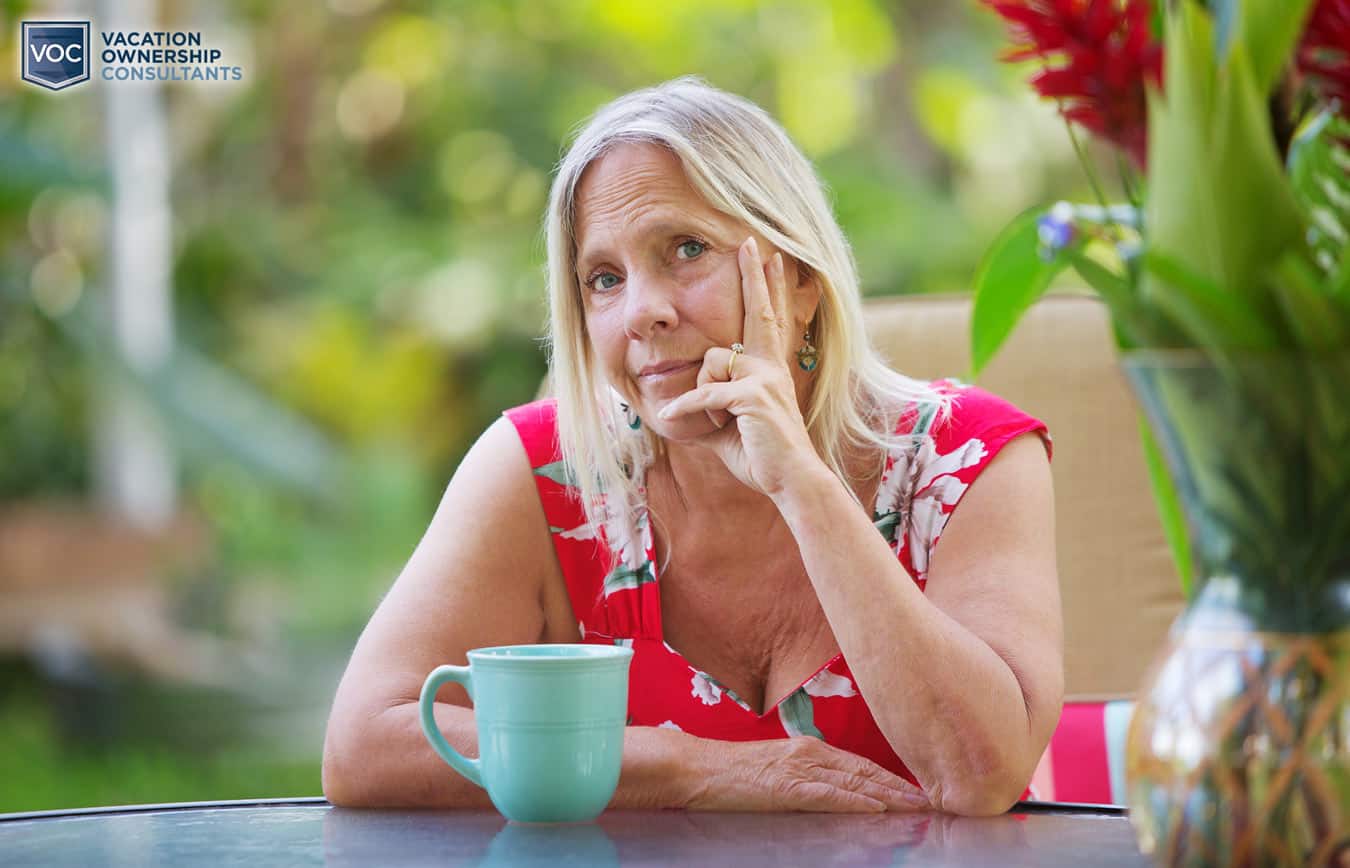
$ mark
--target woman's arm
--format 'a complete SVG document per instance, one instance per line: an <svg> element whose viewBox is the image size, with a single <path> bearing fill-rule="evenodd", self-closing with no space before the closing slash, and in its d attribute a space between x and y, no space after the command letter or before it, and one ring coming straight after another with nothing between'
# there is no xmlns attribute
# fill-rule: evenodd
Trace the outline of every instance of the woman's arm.
<svg viewBox="0 0 1350 868"><path fill-rule="evenodd" d="M324 793L336 804L488 803L470 782L463 780L438 758L420 731L415 710L422 683L434 668L444 663L466 664L468 649L492 645L578 641L577 628L567 609L565 586L560 589L566 618L556 615L561 577L525 450L511 422L503 416L487 429L461 462L417 548L363 631L338 687L327 726L323 762ZM461 685L447 684L435 711L449 741L460 749L473 744L469 697Z"/></svg>
<svg viewBox="0 0 1350 868"><path fill-rule="evenodd" d="M399 702L362 723L361 750L342 755L338 750L324 756L324 794L332 804L351 807L492 808L487 792L454 771L432 751L420 727L418 702ZM695 788L692 737L669 729L628 727L625 734L621 782L610 807L645 809L684 807ZM439 701L435 706L436 722L449 743L466 756L478 756L473 709Z"/></svg>
<svg viewBox="0 0 1350 868"><path fill-rule="evenodd" d="M1007 444L971 485L947 523L929 566L926 592L919 590L867 516L823 463L783 489L774 499L793 533L820 603L877 724L938 808L962 814L994 814L1008 809L1026 786L1057 722L1063 693L1062 629L1055 558L1052 483L1046 454L1038 436L1029 433Z"/></svg>
<svg viewBox="0 0 1350 868"><path fill-rule="evenodd" d="M666 728L629 726L625 731L621 776L609 809L743 811L881 812L929 809L929 801L905 781L872 762L810 737L750 742L708 740ZM417 703L399 703L368 722L364 751L358 756L324 758L324 792L329 801L342 807L492 808L486 792L450 769L431 751L420 728ZM472 710L438 702L435 707L437 722L449 742L468 757L477 754Z"/></svg>
<svg viewBox="0 0 1350 868"><path fill-rule="evenodd" d="M337 691L326 733L322 773L324 793L332 803L347 806L491 807L485 791L455 772L434 753L420 727L418 702L423 681L436 666L446 663L466 664L468 650L482 646L581 641L527 457L512 423L504 417L488 429L460 464L419 546L362 633ZM689 737L674 731L631 729L626 732L621 786L616 803L636 807L665 807L681 805L696 788L689 777L697 768L687 761ZM445 685L434 708L437 721L448 741L465 755L477 756L475 721L467 693L457 684Z"/></svg>
<svg viewBox="0 0 1350 868"><path fill-rule="evenodd" d="M490 807L486 792L449 768L433 751L420 728L418 703L422 682L438 664L465 663L468 649L492 645L581 641L526 455L510 421L502 418L483 435L458 468L422 541L361 635L336 693L325 736L322 772L324 794L333 804L351 807ZM625 732L622 772L613 807L730 810L872 811L914 809L927 803L909 797L910 785L874 763L808 738L749 743L713 741L668 729L630 726ZM436 721L450 744L467 756L477 756L474 717L467 694L460 685L446 684L435 707Z"/></svg>

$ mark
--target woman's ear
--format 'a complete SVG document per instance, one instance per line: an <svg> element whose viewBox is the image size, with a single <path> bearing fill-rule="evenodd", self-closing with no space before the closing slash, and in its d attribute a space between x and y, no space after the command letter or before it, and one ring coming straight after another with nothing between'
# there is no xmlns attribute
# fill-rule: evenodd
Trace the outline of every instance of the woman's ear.
<svg viewBox="0 0 1350 868"><path fill-rule="evenodd" d="M790 292L796 322L810 324L814 319L821 299L822 289L817 273L808 265L790 257L786 257L791 263L785 277L789 285L794 287Z"/></svg>

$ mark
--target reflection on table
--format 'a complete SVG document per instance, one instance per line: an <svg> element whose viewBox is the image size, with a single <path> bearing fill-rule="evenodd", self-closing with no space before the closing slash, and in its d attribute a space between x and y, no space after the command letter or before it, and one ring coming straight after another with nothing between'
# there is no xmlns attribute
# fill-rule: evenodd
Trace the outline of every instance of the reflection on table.
<svg viewBox="0 0 1350 868"><path fill-rule="evenodd" d="M1025 807L993 818L964 818L934 813L862 815L800 814L718 814L677 812L610 812L593 824L529 825L510 823L490 811L360 810L334 808L319 800L309 803L172 806L0 820L0 861L7 864L150 865L211 864L358 866L428 864L443 866L547 865L612 866L635 864L754 865L869 865L1145 866L1125 817L1118 812Z"/></svg>

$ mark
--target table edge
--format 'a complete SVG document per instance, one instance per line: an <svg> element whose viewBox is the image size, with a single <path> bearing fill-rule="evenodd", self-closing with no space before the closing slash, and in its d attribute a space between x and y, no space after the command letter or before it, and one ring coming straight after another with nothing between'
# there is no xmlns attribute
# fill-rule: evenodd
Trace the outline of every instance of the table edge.
<svg viewBox="0 0 1350 868"><path fill-rule="evenodd" d="M323 796L304 797L267 798L166 803L152 803L34 811L28 812L0 813L0 823L25 820L108 814L134 813L260 807L315 807L332 806Z"/></svg>
<svg viewBox="0 0 1350 868"><path fill-rule="evenodd" d="M41 819L138 813L267 807L334 807L322 796L305 797L274 798L123 805L8 813L0 814L0 823ZM1119 805L1094 803L1036 801L1018 801L1007 813L1127 816L1126 808ZM405 809L410 810L435 810L431 809Z"/></svg>

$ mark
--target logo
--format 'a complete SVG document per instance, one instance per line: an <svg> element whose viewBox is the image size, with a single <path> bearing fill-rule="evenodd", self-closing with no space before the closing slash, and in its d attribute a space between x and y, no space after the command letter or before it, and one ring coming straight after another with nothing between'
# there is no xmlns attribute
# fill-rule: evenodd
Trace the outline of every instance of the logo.
<svg viewBox="0 0 1350 868"><path fill-rule="evenodd" d="M21 76L23 80L52 90L59 90L89 80L90 22L80 22L23 22L21 43L22 55Z"/></svg>

